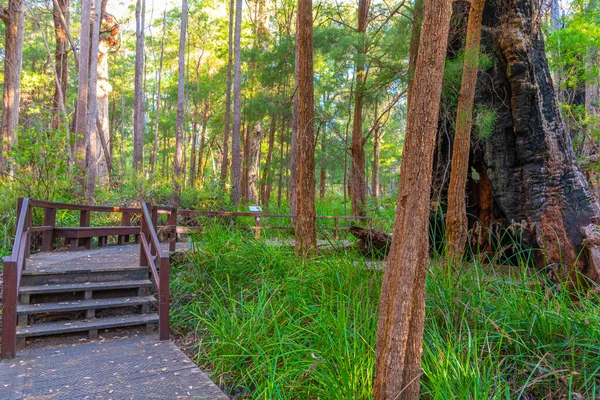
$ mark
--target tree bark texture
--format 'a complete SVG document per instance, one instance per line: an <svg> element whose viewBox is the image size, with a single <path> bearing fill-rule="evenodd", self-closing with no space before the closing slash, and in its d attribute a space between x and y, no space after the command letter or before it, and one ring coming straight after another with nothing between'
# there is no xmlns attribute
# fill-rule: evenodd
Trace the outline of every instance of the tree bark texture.
<svg viewBox="0 0 600 400"><path fill-rule="evenodd" d="M223 144L223 153L220 174L221 185L224 186L227 179L229 163L229 141L231 113L231 97L232 75L233 34L234 8L234 0L229 0L229 17L228 40L228 56L226 89L225 104L224 129Z"/></svg>
<svg viewBox="0 0 600 400"><path fill-rule="evenodd" d="M180 32L180 36L178 56L178 87L177 108L176 131L176 142L174 158L174 171L172 180L174 189L172 201L173 207L178 208L180 203L181 184L183 149L183 123L184 113L185 91L185 52L188 12L188 5L187 0L182 0L182 18Z"/></svg>
<svg viewBox="0 0 600 400"><path fill-rule="evenodd" d="M112 171L112 156L109 144L110 140L109 96L112 91L112 86L109 80L109 58L110 54L118 50L119 44L119 32L120 28L118 20L112 15L102 10L101 18L97 76L98 81L97 88L97 120L96 122L100 147L98 151L99 156L97 164L97 176L100 184L106 186L109 182L109 178Z"/></svg>
<svg viewBox="0 0 600 400"><path fill-rule="evenodd" d="M591 277L598 276L598 270L581 253L584 236L583 231L600 212L599 206L591 193L589 185L576 161L570 137L562 120L545 53L543 38L532 4L527 0L518 0L514 2L487 3L484 10L482 42L486 52L493 58L494 66L479 76L477 102L494 109L497 116L493 133L489 139L473 142L469 168L475 169L482 179L489 180L491 198L481 197L478 204L470 209L470 213L482 220L492 221L504 227L516 227L523 247L543 250L534 253L536 264L541 267L547 266L558 279L575 278L574 272L578 270ZM475 191L479 183L472 178L468 182L470 192Z"/></svg>
<svg viewBox="0 0 600 400"><path fill-rule="evenodd" d="M248 201L254 203L258 202L259 198L258 194L259 164L259 159L261 147L261 143L263 134L261 122L257 122L251 131L249 129L247 138L249 151L248 155L247 165L248 169Z"/></svg>
<svg viewBox="0 0 600 400"><path fill-rule="evenodd" d="M90 65L89 61L90 49L90 31L91 9L91 0L82 0L81 20L80 43L78 81L78 96L76 108L76 118L75 123L76 145L75 160L76 164L79 169L77 173L77 183L83 191L86 181L86 175L85 171L86 165L86 144L89 140L89 128L87 125L87 118L89 87L89 71Z"/></svg>
<svg viewBox="0 0 600 400"><path fill-rule="evenodd" d="M86 138L86 160L87 178L85 195L87 200L90 204L94 204L94 199L97 171L97 164L101 148L97 121L98 115L98 72L101 7L100 0L93 0L92 30L91 35L90 60L90 74L89 85L90 85L87 115L87 122L88 134Z"/></svg>
<svg viewBox="0 0 600 400"><path fill-rule="evenodd" d="M231 201L235 206L239 206L241 195L241 179L242 171L240 147L241 133L241 45L240 47L242 16L242 0L236 0L234 39L234 72L233 95L234 95L233 104L232 148L231 177L231 186L230 197Z"/></svg>
<svg viewBox="0 0 600 400"><path fill-rule="evenodd" d="M426 1L422 29L412 89L411 100L408 105L408 115L400 178L401 180L390 252L383 279L380 301L380 311L376 347L376 365L374 385L374 398L378 400L385 399L418 399L419 393L421 368L420 364L425 314L425 283L428 267L428 232L430 187L432 179L432 167L445 58L451 11L451 0Z"/></svg>
<svg viewBox="0 0 600 400"><path fill-rule="evenodd" d="M366 36L370 0L359 0L358 13L358 35L359 39L355 78L356 82L354 104L351 149L352 160L350 178L350 187L351 207L353 215L362 216L366 215L367 187L367 182L365 172L365 154L364 147L365 141L363 137L363 109L365 93L366 80L365 61L367 47Z"/></svg>
<svg viewBox="0 0 600 400"><path fill-rule="evenodd" d="M297 200L296 219L296 253L305 256L314 253L316 248L315 167L314 153L315 149L314 124L314 94L313 71L313 29L312 0L298 0L297 24L298 72L298 129L297 136L298 156L296 196Z"/></svg>
<svg viewBox="0 0 600 400"><path fill-rule="evenodd" d="M473 107L477 80L480 46L482 17L485 0L471 0L467 29L461 88L459 92L450 179L448 191L448 202L446 218L446 236L448 256L448 260L457 260L462 257L467 239L468 223L466 209L466 189L469 161Z"/></svg>
<svg viewBox="0 0 600 400"><path fill-rule="evenodd" d="M70 0L59 0L53 4L53 15L55 38L55 51L54 55L55 61L55 66L57 74L57 81L54 85L54 96L52 108L53 112L52 129L59 129L61 118L64 122L65 115L61 116L60 115L66 107L66 94L68 75L68 61L67 38L66 30L61 21L61 14L67 16L69 12Z"/></svg>
<svg viewBox="0 0 600 400"><path fill-rule="evenodd" d="M297 209L297 196L296 192L297 188L297 176L298 154L298 84L299 53L298 46L298 19L297 17L296 26L295 55L294 84L294 93L293 112L292 127L290 145L289 166L290 170L289 185L288 184L289 195L290 215L296 215Z"/></svg>
<svg viewBox="0 0 600 400"><path fill-rule="evenodd" d="M133 166L136 171L141 170L143 165L144 124L144 98L143 87L144 65L144 45L145 37L144 33L145 21L145 0L137 0L136 5L136 50L135 63L134 86L134 125L133 123L134 137Z"/></svg>

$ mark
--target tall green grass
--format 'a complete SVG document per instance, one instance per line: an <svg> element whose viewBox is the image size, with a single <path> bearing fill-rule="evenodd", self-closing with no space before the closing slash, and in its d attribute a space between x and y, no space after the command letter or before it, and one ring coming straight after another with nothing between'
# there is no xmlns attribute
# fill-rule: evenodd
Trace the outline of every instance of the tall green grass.
<svg viewBox="0 0 600 400"><path fill-rule="evenodd" d="M290 249L269 246L242 232L219 228L209 230L196 240L198 251L172 270L173 327L183 334L197 334L196 361L210 371L213 379L238 398L275 399L371 399L381 271L369 268L361 256L351 252L321 256L309 262L296 258ZM448 276L442 263L433 261L427 281L427 314L423 350L422 397L428 399L578 399L600 397L600 299L597 292L571 293L546 284L542 276L524 272L515 276L498 276L475 265L466 266L458 276Z"/></svg>

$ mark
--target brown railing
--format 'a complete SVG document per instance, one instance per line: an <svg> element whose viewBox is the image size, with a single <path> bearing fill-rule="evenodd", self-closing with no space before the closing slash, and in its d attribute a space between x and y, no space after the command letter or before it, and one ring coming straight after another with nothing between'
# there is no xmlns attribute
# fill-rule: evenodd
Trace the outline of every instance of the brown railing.
<svg viewBox="0 0 600 400"><path fill-rule="evenodd" d="M264 218L295 219L295 216L283 214L267 214L252 212L237 212L215 211L179 210L178 215L189 217L195 216L216 217L254 217L255 225L245 226L236 226L236 228L245 229L250 229L254 230L255 237L260 238L262 229L275 229L294 230L296 226L290 225L278 225L274 226L266 225L261 225ZM333 230L333 239L339 239L339 231L347 231L351 228L347 226L340 226L340 220L359 220L366 221L371 225L372 221L372 217L354 216L316 216L317 219L334 219L334 227L318 227L318 229L329 229ZM177 233L187 233L194 228L183 227L177 227Z"/></svg>
<svg viewBox="0 0 600 400"><path fill-rule="evenodd" d="M83 246L90 249L93 244L93 238L98 237L98 246L106 246L108 236L117 236L117 244L125 244L133 236L137 243L140 233L140 226L131 226L131 216L142 211L138 208L93 206L44 201L27 198L19 198L17 208L17 225L13 247L12 254L4 259L3 303L2 316L2 348L0 354L2 358L14 358L16 350L16 337L17 317L16 313L21 276L31 249L31 237L33 233L41 233L41 244L39 248L43 251L53 251L56 238L63 238L71 251ZM92 212L111 213L121 213L121 226L90 226ZM79 227L56 227L56 221L57 210L70 210L79 211ZM33 227L32 218L34 208L43 209L43 225Z"/></svg>
<svg viewBox="0 0 600 400"><path fill-rule="evenodd" d="M141 243L140 262L140 266L149 266L152 273L159 298L159 334L160 340L170 340L169 318L170 284L170 264L169 251L163 251L156 231L158 213L161 211L169 213L169 220L171 223L177 214L176 210L163 207L153 207L148 203L142 203L142 217L140 241ZM170 250L175 250L176 233L171 233L169 243Z"/></svg>
<svg viewBox="0 0 600 400"><path fill-rule="evenodd" d="M29 250L29 243L31 227L31 217L30 198L19 199L17 214L17 226L12 254L4 259L4 277L3 288L4 304L2 312L2 358L14 358L16 350L17 302L21 276Z"/></svg>

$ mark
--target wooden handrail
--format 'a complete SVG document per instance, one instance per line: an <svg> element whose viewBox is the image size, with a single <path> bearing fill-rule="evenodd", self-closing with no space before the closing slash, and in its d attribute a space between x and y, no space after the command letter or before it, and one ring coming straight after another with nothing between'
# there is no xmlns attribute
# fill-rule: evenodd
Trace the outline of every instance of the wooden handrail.
<svg viewBox="0 0 600 400"><path fill-rule="evenodd" d="M159 336L160 340L170 340L169 314L170 284L170 263L169 252L162 250L153 220L151 211L152 207L149 203L142 203L142 218L140 240L140 266L148 266L150 267L159 296ZM153 254L156 254L159 264L158 269Z"/></svg>
<svg viewBox="0 0 600 400"><path fill-rule="evenodd" d="M64 203L58 202L54 202L42 200L31 200L30 204L32 208L33 207L46 208L58 209L75 210L82 211L105 212L119 212L140 213L142 208L125 207L103 206L97 206L78 204Z"/></svg>
<svg viewBox="0 0 600 400"><path fill-rule="evenodd" d="M2 312L2 346L1 355L3 359L11 359L15 357L16 349L16 337L17 315L16 313L21 276L29 249L29 236L31 223L30 206L30 198L19 199L17 227L12 251L11 255L4 259L4 280L3 284L4 302L4 306Z"/></svg>

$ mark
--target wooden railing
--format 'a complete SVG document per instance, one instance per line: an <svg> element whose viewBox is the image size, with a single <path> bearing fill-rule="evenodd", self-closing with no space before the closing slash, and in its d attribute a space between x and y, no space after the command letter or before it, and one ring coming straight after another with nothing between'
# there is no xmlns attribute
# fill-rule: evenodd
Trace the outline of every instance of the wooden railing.
<svg viewBox="0 0 600 400"><path fill-rule="evenodd" d="M159 296L159 334L160 340L170 340L169 315L170 289L170 260L169 251L163 251L156 230L158 213L161 211L169 213L169 221L173 223L173 219L177 216L176 210L163 207L153 207L148 203L142 203L142 217L140 241L141 243L140 262L140 266L149 266L154 280L157 292ZM169 246L170 250L175 250L176 236L174 232L170 235Z"/></svg>
<svg viewBox="0 0 600 400"><path fill-rule="evenodd" d="M3 358L14 358L16 350L17 304L22 273L31 249L31 236L35 233L41 233L41 243L40 250L45 251L53 251L56 238L64 238L70 249L75 250L82 246L90 249L96 236L100 247L106 245L108 236L115 236L117 244L123 244L130 241L132 235L137 243L140 233L140 226L131 226L131 216L142 211L138 208L93 206L37 200L26 198L19 198L17 208L17 226L11 255L4 258L2 326L2 347L0 355ZM92 212L111 213L121 213L121 226L90 226ZM58 210L70 210L79 211L79 227L56 227L56 215ZM43 210L43 225L33 226L33 211L37 208Z"/></svg>
<svg viewBox="0 0 600 400"><path fill-rule="evenodd" d="M4 265L3 300L4 304L2 312L2 358L14 358L16 350L17 303L17 299L19 290L21 277L29 251L29 243L31 227L31 213L30 198L19 199L17 214L17 227L13 247L12 254L4 259Z"/></svg>
<svg viewBox="0 0 600 400"><path fill-rule="evenodd" d="M240 225L235 227L242 229L250 229L254 230L255 237L260 238L261 234L261 230L275 229L292 230L296 229L294 225L263 225L263 220L267 218L287 219L294 220L295 216L283 214L267 214L252 212L237 212L215 211L179 210L178 215L189 217L199 216L212 217L254 217L254 225L246 226ZM333 238L338 240L340 231L347 231L351 228L347 226L340 226L340 220L357 220L367 221L370 225L372 221L372 217L354 216L316 216L317 219L334 219L334 227L322 226L317 229L328 229L333 230ZM187 233L194 228L183 227L177 227L177 233Z"/></svg>

